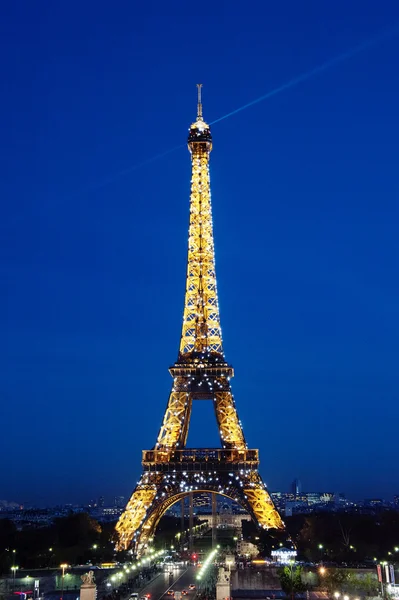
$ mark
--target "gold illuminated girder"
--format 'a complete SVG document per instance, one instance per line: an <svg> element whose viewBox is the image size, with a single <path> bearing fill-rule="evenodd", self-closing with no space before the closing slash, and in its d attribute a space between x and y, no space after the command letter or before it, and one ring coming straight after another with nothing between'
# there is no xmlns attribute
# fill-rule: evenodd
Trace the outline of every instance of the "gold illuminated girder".
<svg viewBox="0 0 399 600"><path fill-rule="evenodd" d="M228 391L216 392L215 396L216 410L216 414L222 443L225 447L232 448L239 450L243 450L247 448L241 424L238 418L232 393L230 389Z"/></svg>
<svg viewBox="0 0 399 600"><path fill-rule="evenodd" d="M179 494L172 497L168 497L149 514L148 518L138 534L134 549L136 556L140 556L145 550L148 543L153 536L157 526L161 518L170 507L185 496L185 494Z"/></svg>
<svg viewBox="0 0 399 600"><path fill-rule="evenodd" d="M150 483L148 474L144 474L140 481L137 485L127 505L116 526L116 530L118 534L117 550L125 550L129 547L136 532L139 531L145 519L148 510L151 506L157 493L157 482Z"/></svg>
<svg viewBox="0 0 399 600"><path fill-rule="evenodd" d="M213 352L222 355L223 351L216 281L212 216L210 188L209 165L209 154L211 147L210 143L193 142L189 144L192 157L192 174L190 204L190 218L187 274L180 356L193 352Z"/></svg>
<svg viewBox="0 0 399 600"><path fill-rule="evenodd" d="M184 446L187 436L191 410L191 399L188 392L176 391L176 381L169 397L167 408L164 417L155 448L158 449L172 450L178 446Z"/></svg>
<svg viewBox="0 0 399 600"><path fill-rule="evenodd" d="M191 392L181 392L175 391L178 386L187 386L188 384L182 377L180 382L176 381L170 395L167 407L157 441L155 449L169 451L184 447L186 442L193 398ZM221 386L228 389L226 391L210 393L210 397L214 397L216 415L222 446L226 448L231 448L239 450L245 450L247 446L242 429L241 423L238 417L230 386L226 380ZM221 381L220 378L212 385L216 386Z"/></svg>
<svg viewBox="0 0 399 600"><path fill-rule="evenodd" d="M249 506L255 521L262 527L268 529L270 528L281 529L285 528L284 524L279 514L276 509L270 496L258 473L255 470L252 474L250 487L244 487L244 493L246 501Z"/></svg>

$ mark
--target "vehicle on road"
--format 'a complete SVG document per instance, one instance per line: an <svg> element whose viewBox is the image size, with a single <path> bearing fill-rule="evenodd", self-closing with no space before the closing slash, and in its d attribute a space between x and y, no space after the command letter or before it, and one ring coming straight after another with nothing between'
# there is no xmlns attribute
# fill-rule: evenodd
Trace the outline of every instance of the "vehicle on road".
<svg viewBox="0 0 399 600"><path fill-rule="evenodd" d="M168 590L167 593L168 596L174 596L175 592L172 590Z"/></svg>
<svg viewBox="0 0 399 600"><path fill-rule="evenodd" d="M189 590L194 590L196 589L196 585L194 584L190 584L189 586Z"/></svg>
<svg viewBox="0 0 399 600"><path fill-rule="evenodd" d="M184 589L183 589L181 593L182 593L183 597L184 596L188 594L188 591Z"/></svg>
<svg viewBox="0 0 399 600"><path fill-rule="evenodd" d="M131 593L130 596L130 600L137 600L138 598L138 593Z"/></svg>

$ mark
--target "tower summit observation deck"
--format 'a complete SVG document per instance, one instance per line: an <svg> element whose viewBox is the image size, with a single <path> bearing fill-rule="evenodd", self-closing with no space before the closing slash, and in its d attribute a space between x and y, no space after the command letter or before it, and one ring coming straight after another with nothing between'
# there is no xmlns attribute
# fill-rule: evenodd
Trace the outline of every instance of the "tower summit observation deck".
<svg viewBox="0 0 399 600"><path fill-rule="evenodd" d="M238 416L230 384L234 369L226 362L223 349L217 289L210 187L209 161L212 144L211 131L202 114L201 83L198 90L197 118L189 128L188 145L191 156L192 173L190 199L190 218L185 297L181 338L177 360L169 370L174 379L163 420L155 446L152 450L143 450L143 473L117 525L118 549L125 549L132 545L136 555L143 552L161 517L169 507L189 494L208 492L227 496L245 508L259 527L283 529L284 525L258 472L259 461L258 450L248 449ZM213 402L221 443L221 448L187 448L186 444L193 400L209 400Z"/></svg>

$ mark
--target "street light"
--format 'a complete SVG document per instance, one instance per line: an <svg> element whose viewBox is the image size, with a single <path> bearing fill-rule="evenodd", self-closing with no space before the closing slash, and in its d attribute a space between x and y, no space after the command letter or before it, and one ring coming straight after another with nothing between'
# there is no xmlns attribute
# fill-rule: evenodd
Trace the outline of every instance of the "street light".
<svg viewBox="0 0 399 600"><path fill-rule="evenodd" d="M60 567L62 570L62 585L61 596L61 600L63 600L64 587L64 583L65 569L69 568L68 567L68 564L64 563L60 565Z"/></svg>
<svg viewBox="0 0 399 600"><path fill-rule="evenodd" d="M334 597L338 600L339 596L340 598L340 593L339 592L335 592L334 595Z"/></svg>
<svg viewBox="0 0 399 600"><path fill-rule="evenodd" d="M292 560L290 561L289 562L290 575L291 591L291 600L294 600L294 596L295 596L294 592L293 577L293 571L294 561Z"/></svg>
<svg viewBox="0 0 399 600"><path fill-rule="evenodd" d="M319 544L318 547L318 548L320 552L320 560L322 563L323 549L324 548L323 544Z"/></svg>
<svg viewBox="0 0 399 600"><path fill-rule="evenodd" d="M11 569L13 572L13 594L15 591L15 579L16 571L17 571L19 567L17 566L12 566ZM15 553L15 550L13 550L13 553Z"/></svg>
<svg viewBox="0 0 399 600"><path fill-rule="evenodd" d="M321 568L320 566L319 572L322 576L323 575L326 573L326 570L324 566L322 566Z"/></svg>

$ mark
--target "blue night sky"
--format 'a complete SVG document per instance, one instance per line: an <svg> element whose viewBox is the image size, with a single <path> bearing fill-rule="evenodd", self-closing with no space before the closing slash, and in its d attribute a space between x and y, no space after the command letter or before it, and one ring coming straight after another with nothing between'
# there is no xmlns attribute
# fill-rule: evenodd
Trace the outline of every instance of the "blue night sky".
<svg viewBox="0 0 399 600"><path fill-rule="evenodd" d="M183 302L189 207L190 161L185 144L189 125L195 117L196 82L204 83L204 116L210 123L366 41L364 49L259 103L214 124L211 170L218 285L226 358L235 367L234 394L249 446L261 449L261 473L271 490L286 490L296 476L307 490L345 491L350 498L391 496L398 492L399 334L398 271L399 5L396 0L279 1L130 2L30 2L26 0L3 3L0 16L1 110L0 330L1 464L0 499L37 503L77 502L98 496L129 495L140 473L141 450L154 445L172 383L167 368L177 357ZM215 446L217 434L211 403L195 403L188 445Z"/></svg>

